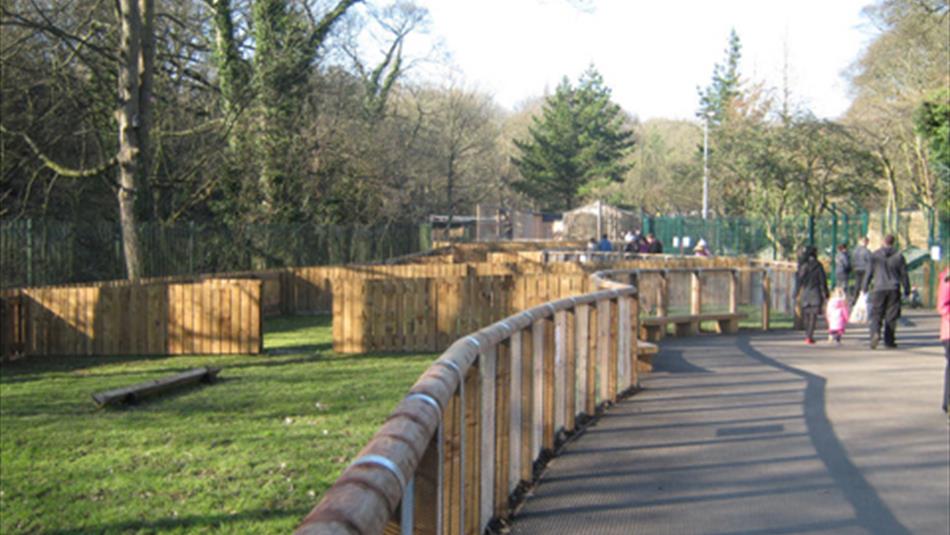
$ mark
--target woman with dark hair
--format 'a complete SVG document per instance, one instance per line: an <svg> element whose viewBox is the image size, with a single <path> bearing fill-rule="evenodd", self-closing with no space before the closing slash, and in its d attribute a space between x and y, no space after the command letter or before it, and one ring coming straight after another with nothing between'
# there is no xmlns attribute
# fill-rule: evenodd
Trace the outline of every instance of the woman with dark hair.
<svg viewBox="0 0 950 535"><path fill-rule="evenodd" d="M818 314L823 308L829 294L825 271L822 265L817 259L817 249L813 246L807 246L800 258L795 280L795 299L801 298L800 302L806 335L806 344L814 344L814 333L817 323Z"/></svg>

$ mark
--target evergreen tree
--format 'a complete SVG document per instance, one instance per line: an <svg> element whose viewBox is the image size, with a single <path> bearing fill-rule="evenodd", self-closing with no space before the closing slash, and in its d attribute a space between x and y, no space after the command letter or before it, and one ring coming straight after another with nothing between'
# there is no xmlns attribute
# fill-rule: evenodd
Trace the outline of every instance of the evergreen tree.
<svg viewBox="0 0 950 535"><path fill-rule="evenodd" d="M620 107L610 100L611 90L605 86L599 73L592 66L580 79L575 89L565 77L553 95L546 100L540 117L533 117L529 140L514 140L520 155L512 160L523 178L512 186L535 199L543 209L557 211L572 209L578 200L611 182L620 182L630 167L624 160L634 145L633 133L624 127L625 117Z"/></svg>
<svg viewBox="0 0 950 535"><path fill-rule="evenodd" d="M726 112L740 94L740 81L738 67L741 56L741 41L733 28L730 33L728 46L725 52L726 56L725 62L714 66L712 82L704 89L698 89L700 100L700 111L696 114L700 117L709 116L711 125L717 125L723 122L726 116Z"/></svg>

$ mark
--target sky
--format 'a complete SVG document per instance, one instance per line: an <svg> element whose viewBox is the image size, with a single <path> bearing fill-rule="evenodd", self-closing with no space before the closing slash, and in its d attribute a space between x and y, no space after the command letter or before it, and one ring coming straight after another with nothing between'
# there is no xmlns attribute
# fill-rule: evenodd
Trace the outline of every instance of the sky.
<svg viewBox="0 0 950 535"><path fill-rule="evenodd" d="M573 0L417 0L430 11L432 22L428 39L441 41L467 86L493 95L497 103L512 111L527 100L552 92L564 75L574 81L592 63L599 70L618 104L644 121L653 118L693 119L698 105L697 87L709 85L715 63L723 63L730 30L735 29L742 43L741 75L747 80L764 82L768 87L781 88L786 52L793 101L806 106L819 117L836 118L845 112L849 104L848 83L841 73L856 60L871 35L860 10L873 0ZM579 10L575 5L590 6Z"/></svg>

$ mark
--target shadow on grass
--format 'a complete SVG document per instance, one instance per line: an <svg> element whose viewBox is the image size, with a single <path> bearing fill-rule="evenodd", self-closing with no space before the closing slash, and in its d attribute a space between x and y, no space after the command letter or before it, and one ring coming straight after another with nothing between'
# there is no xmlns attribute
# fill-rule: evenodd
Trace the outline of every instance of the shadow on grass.
<svg viewBox="0 0 950 535"><path fill-rule="evenodd" d="M235 528L229 524L246 521L264 521L278 518L291 517L302 519L310 510L306 508L293 508L291 509L258 509L233 514L196 515L180 517L166 517L154 520L136 520L76 528L49 531L50 534L63 535L78 535L90 533L115 533L138 532L154 533L160 531L181 529L194 530L201 528L217 527L229 533Z"/></svg>

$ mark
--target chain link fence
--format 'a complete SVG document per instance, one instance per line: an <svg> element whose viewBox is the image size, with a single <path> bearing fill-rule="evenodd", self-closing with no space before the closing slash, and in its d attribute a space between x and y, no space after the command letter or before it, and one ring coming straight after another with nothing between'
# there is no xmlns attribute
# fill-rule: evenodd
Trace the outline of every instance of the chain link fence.
<svg viewBox="0 0 950 535"><path fill-rule="evenodd" d="M432 244L428 225L400 224L373 226L301 225L253 225L234 227L213 224L191 223L167 225L149 223L140 225L138 232L143 250L146 276L153 277L266 269L281 267L373 262L429 249ZM0 221L0 261L2 268L0 284L3 288L59 284L118 279L126 276L119 225L92 223L70 223L48 220Z"/></svg>

